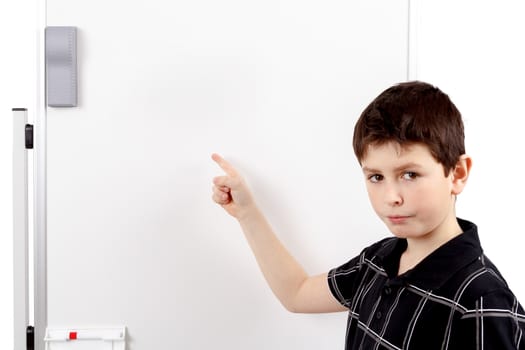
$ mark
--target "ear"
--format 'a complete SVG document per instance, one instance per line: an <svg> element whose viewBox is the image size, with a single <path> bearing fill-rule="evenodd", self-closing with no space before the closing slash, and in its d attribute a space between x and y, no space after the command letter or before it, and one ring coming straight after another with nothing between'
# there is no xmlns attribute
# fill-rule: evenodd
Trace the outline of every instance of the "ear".
<svg viewBox="0 0 525 350"><path fill-rule="evenodd" d="M459 159L455 167L452 171L451 177L452 181L452 194L456 195L460 194L463 190L467 182L470 171L472 164L472 160L470 156L463 154Z"/></svg>

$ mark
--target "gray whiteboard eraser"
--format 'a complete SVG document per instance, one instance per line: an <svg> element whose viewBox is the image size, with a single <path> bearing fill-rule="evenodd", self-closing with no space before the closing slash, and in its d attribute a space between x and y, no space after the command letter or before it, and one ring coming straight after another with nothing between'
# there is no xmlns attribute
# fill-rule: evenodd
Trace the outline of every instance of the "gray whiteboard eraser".
<svg viewBox="0 0 525 350"><path fill-rule="evenodd" d="M77 32L75 27L58 26L56 27L46 27L45 32L45 46L46 80L47 105L51 107L77 107Z"/></svg>

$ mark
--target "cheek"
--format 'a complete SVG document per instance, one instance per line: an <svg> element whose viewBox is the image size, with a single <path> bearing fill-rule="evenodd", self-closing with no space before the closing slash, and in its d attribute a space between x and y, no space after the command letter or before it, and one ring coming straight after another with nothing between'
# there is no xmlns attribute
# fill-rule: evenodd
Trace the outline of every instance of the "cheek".
<svg viewBox="0 0 525 350"><path fill-rule="evenodd" d="M382 198L380 194L378 189L375 189L370 186L367 186L367 190L369 201L374 210L374 211L378 212L378 211L381 206Z"/></svg>
<svg viewBox="0 0 525 350"><path fill-rule="evenodd" d="M435 192L433 188L425 187L416 187L411 190L406 192L405 196L405 200L407 200L412 203L422 205L427 205L435 199Z"/></svg>
<svg viewBox="0 0 525 350"><path fill-rule="evenodd" d="M431 212L436 210L440 210L448 207L448 203L451 199L450 191L449 187L445 184L440 184L438 185L430 186L426 186L410 192L410 198L405 198L411 203L417 206L420 210L425 211Z"/></svg>

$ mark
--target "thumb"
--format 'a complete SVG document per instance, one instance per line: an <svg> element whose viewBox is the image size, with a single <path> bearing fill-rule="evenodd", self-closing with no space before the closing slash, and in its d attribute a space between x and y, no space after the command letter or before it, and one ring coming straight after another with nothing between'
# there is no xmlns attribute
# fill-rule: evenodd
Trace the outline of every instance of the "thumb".
<svg viewBox="0 0 525 350"><path fill-rule="evenodd" d="M235 188L238 181L235 179L231 177L227 176L218 176L213 178L213 184L217 187L221 189L225 189L226 188L231 189Z"/></svg>

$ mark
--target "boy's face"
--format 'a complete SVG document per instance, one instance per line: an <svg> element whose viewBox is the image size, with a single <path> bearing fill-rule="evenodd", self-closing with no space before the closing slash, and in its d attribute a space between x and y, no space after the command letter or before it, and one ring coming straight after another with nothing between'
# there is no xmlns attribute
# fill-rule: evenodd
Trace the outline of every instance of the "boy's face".
<svg viewBox="0 0 525 350"><path fill-rule="evenodd" d="M416 143L402 146L395 142L391 142L381 145L370 145L361 163L365 178L368 193L372 206L377 214L395 236L412 239L446 236L451 234L458 226L455 214L455 196L458 192L454 179L454 170L450 171L448 176L445 176L443 166L434 159L426 145Z"/></svg>

